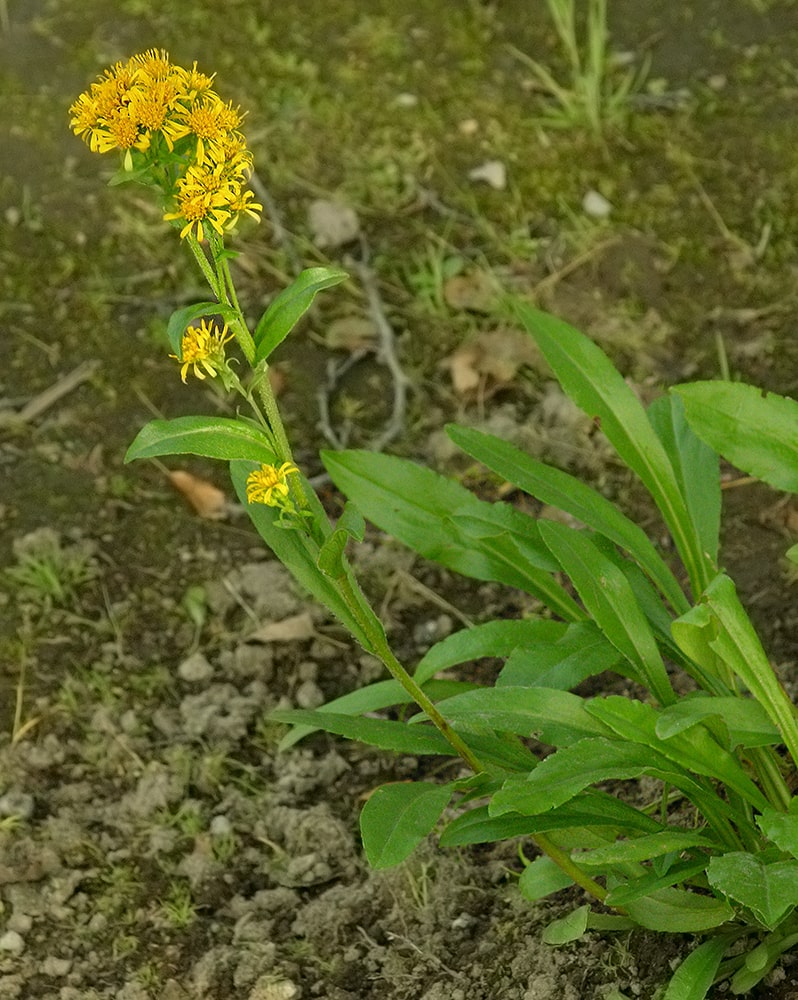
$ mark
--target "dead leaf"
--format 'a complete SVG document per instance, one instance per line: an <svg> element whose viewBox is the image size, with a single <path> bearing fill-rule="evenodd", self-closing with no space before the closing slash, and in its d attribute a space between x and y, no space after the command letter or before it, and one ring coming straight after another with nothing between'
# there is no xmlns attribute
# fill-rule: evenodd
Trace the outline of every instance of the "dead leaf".
<svg viewBox="0 0 798 1000"><path fill-rule="evenodd" d="M483 270L475 269L465 273L455 275L446 280L443 287L444 300L453 309L489 314L495 305L496 293L496 286L490 274Z"/></svg>
<svg viewBox="0 0 798 1000"><path fill-rule="evenodd" d="M342 202L319 199L311 203L308 210L308 224L314 244L319 248L334 248L342 246L356 239L361 231L358 217L353 208Z"/></svg>
<svg viewBox="0 0 798 1000"><path fill-rule="evenodd" d="M540 355L536 346L530 337L521 331L509 328L484 332L459 348L441 363L449 368L455 392L459 395L468 396L479 390L485 394L490 395L512 383L522 366L540 366Z"/></svg>
<svg viewBox="0 0 798 1000"><path fill-rule="evenodd" d="M495 190L505 190L507 182L506 169L504 162L497 160L490 160L469 171L468 178L473 181L482 181L486 183Z"/></svg>
<svg viewBox="0 0 798 1000"><path fill-rule="evenodd" d="M377 336L377 331L373 322L365 316L350 315L339 318L330 323L324 336L324 343L327 348L333 350L343 350L351 353L366 348L374 346Z"/></svg>
<svg viewBox="0 0 798 1000"><path fill-rule="evenodd" d="M316 631L311 614L306 611L286 618L281 621L265 624L247 636L247 641L255 641L264 643L277 642L291 642L308 640L316 636Z"/></svg>
<svg viewBox="0 0 798 1000"><path fill-rule="evenodd" d="M201 518L212 520L219 520L226 516L228 507L227 499L224 493L214 485L183 470L174 470L167 473L170 482L183 496L188 503Z"/></svg>

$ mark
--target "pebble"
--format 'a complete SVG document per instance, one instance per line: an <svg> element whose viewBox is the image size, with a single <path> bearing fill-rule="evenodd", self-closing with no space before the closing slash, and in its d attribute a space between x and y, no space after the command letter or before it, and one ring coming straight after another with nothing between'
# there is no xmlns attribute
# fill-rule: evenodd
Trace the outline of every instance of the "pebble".
<svg viewBox="0 0 798 1000"><path fill-rule="evenodd" d="M22 912L14 912L9 918L6 924L6 929L12 931L16 932L21 935L27 934L31 929L33 925L33 918L29 914Z"/></svg>
<svg viewBox="0 0 798 1000"><path fill-rule="evenodd" d="M216 815L211 820L209 829L212 837L225 837L231 835L233 831L233 827L230 821L226 815Z"/></svg>
<svg viewBox="0 0 798 1000"><path fill-rule="evenodd" d="M276 981L269 975L260 977L249 994L248 1000L296 1000L300 995L299 987L289 979Z"/></svg>
<svg viewBox="0 0 798 1000"><path fill-rule="evenodd" d="M582 209L588 215L594 218L603 219L608 217L612 210L612 204L598 192L591 189L586 192L582 200Z"/></svg>
<svg viewBox="0 0 798 1000"><path fill-rule="evenodd" d="M49 956L43 960L39 971L44 975L56 978L60 978L66 976L70 971L72 967L72 960L67 958L60 958L53 956Z"/></svg>
<svg viewBox="0 0 798 1000"><path fill-rule="evenodd" d="M201 652L197 651L182 662L178 667L178 676L184 681L197 684L206 682L212 678L214 671L212 666L205 656Z"/></svg>
<svg viewBox="0 0 798 1000"><path fill-rule="evenodd" d="M295 698L298 707L304 709L314 709L324 704L325 698L323 693L317 684L311 680L306 680L296 689Z"/></svg>
<svg viewBox="0 0 798 1000"><path fill-rule="evenodd" d="M8 930L0 936L0 951L17 955L21 954L25 947L25 942L22 936L17 932L13 930Z"/></svg>
<svg viewBox="0 0 798 1000"><path fill-rule="evenodd" d="M33 814L35 805L35 801L32 795L18 790L11 790L0 796L0 816L5 817L16 816L23 820L27 820L31 818Z"/></svg>

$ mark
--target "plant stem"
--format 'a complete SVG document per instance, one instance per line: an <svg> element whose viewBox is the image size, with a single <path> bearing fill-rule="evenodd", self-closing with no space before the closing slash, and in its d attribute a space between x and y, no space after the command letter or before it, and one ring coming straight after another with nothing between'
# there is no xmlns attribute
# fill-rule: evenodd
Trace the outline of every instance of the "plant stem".
<svg viewBox="0 0 798 1000"><path fill-rule="evenodd" d="M542 851L558 865L564 873L571 877L573 881L591 895L601 902L605 899L608 893L606 889L584 872L572 859L567 852L562 850L549 839L547 835L541 833L537 833L532 836L533 840ZM621 911L620 907L615 907Z"/></svg>
<svg viewBox="0 0 798 1000"><path fill-rule="evenodd" d="M397 681L424 712L455 751L476 774L486 770L473 752L453 729L428 696L397 659L390 647L381 624L363 595L349 574L345 572L337 581L343 598L367 637L373 653L381 660L393 678Z"/></svg>

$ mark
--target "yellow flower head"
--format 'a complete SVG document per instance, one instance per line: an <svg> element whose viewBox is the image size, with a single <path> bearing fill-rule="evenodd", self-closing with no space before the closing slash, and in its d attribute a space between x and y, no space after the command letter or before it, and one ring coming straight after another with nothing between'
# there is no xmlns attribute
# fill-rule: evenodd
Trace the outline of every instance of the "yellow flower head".
<svg viewBox="0 0 798 1000"><path fill-rule="evenodd" d="M248 476L246 482L246 493L248 503L260 503L270 506L278 507L285 511L290 505L287 477L293 473L298 473L298 469L292 462L284 462L279 467L272 465L264 464Z"/></svg>
<svg viewBox="0 0 798 1000"><path fill-rule="evenodd" d="M254 195L243 190L253 159L239 130L244 114L230 102L225 103L212 88L213 78L198 71L196 63L189 69L171 63L167 51L153 48L109 67L70 107L70 127L96 152L122 151L125 170L152 168L152 178L163 190L167 211L163 218L180 223L181 239L190 236L200 241L214 231L220 236L244 215L258 219L262 206L252 200Z"/></svg>
<svg viewBox="0 0 798 1000"><path fill-rule="evenodd" d="M181 376L183 383L187 381L188 368L193 367L193 374L200 380L205 380L206 373L213 377L217 375L220 369L225 363L224 345L233 338L233 334L228 332L227 323L221 330L214 324L203 318L199 327L190 326L183 335L181 346L182 359L174 355L169 355L182 363Z"/></svg>

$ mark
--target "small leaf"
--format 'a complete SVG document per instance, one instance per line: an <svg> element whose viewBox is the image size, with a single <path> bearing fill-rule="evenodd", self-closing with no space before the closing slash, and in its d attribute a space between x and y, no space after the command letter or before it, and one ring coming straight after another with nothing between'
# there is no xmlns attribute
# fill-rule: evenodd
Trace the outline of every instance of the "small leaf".
<svg viewBox="0 0 798 1000"><path fill-rule="evenodd" d="M766 393L752 385L719 381L705 381L674 387L671 391L680 397L684 405L687 418L696 433L714 449L735 466L781 490L798 493L798 401L773 393Z"/></svg>
<svg viewBox="0 0 798 1000"><path fill-rule="evenodd" d="M364 806L360 816L360 827L366 856L370 865L376 869L388 868L404 861L425 837L431 832L449 801L455 784L438 785L419 782L384 784L371 795Z"/></svg>
<svg viewBox="0 0 798 1000"><path fill-rule="evenodd" d="M167 335L174 353L182 362L182 338L187 328L196 320L210 316L221 316L225 322L230 322L237 317L233 309L218 302L200 302L183 307L173 312L170 317L167 327Z"/></svg>
<svg viewBox="0 0 798 1000"><path fill-rule="evenodd" d="M752 747L776 744L780 742L780 734L761 705L752 699L739 697L698 696L682 699L677 703L662 710L656 722L656 735L666 740L682 731L713 717L720 717L728 730L731 750L737 746Z"/></svg>
<svg viewBox="0 0 798 1000"><path fill-rule="evenodd" d="M275 455L263 433L254 427L240 420L218 417L189 416L166 420L154 420L145 425L139 432L125 455L125 463L138 459L180 454L190 454L225 460L243 459L268 464L275 464Z"/></svg>
<svg viewBox="0 0 798 1000"><path fill-rule="evenodd" d="M710 885L736 902L749 908L766 928L773 929L798 903L798 862L793 860L776 862L768 864L755 855L745 852L730 852L724 855L712 858L707 869L707 875Z"/></svg>
<svg viewBox="0 0 798 1000"><path fill-rule="evenodd" d="M544 855L537 858L524 868L519 880L519 891L526 900L534 902L563 889L573 884L573 880L553 861L548 857Z"/></svg>
<svg viewBox="0 0 798 1000"><path fill-rule="evenodd" d="M409 726L403 722L346 715L319 710L276 710L268 714L269 718L292 725L307 725L357 741L400 753L454 755L455 752L447 741L437 730L427 726Z"/></svg>
<svg viewBox="0 0 798 1000"><path fill-rule="evenodd" d="M632 901L625 906L629 914L640 926L650 930L679 933L696 933L717 927L734 918L734 910L725 902L712 897L670 887L660 890L646 897Z"/></svg>
<svg viewBox="0 0 798 1000"><path fill-rule="evenodd" d="M798 859L798 798L793 798L790 804L789 811L785 813L772 809L765 809L757 819L757 823L765 836L783 851Z"/></svg>
<svg viewBox="0 0 798 1000"><path fill-rule="evenodd" d="M254 340L256 347L255 364L267 359L274 349L281 343L311 306L316 294L320 291L344 281L350 276L344 270L322 267L315 267L304 270L293 283L278 294L263 314L255 329Z"/></svg>
<svg viewBox="0 0 798 1000"><path fill-rule="evenodd" d="M729 941L722 937L714 937L702 943L681 963L669 984L662 1000L704 1000L713 983L724 954L729 945Z"/></svg>
<svg viewBox="0 0 798 1000"><path fill-rule="evenodd" d="M601 848L575 855L574 860L583 867L596 868L645 861L673 852L681 852L690 848L700 847L711 848L716 846L711 840L700 835L677 830L668 830L627 840L619 841Z"/></svg>
<svg viewBox="0 0 798 1000"><path fill-rule="evenodd" d="M322 573L334 579L341 579L345 574L343 559L346 546L350 537L362 540L364 533L364 522L362 516L353 503L347 501L342 514L332 534L321 547L318 559L318 566Z"/></svg>
<svg viewBox="0 0 798 1000"><path fill-rule="evenodd" d="M589 905L583 905L564 917L551 923L543 930L542 939L546 944L554 946L566 944L576 940L583 936L587 928L590 911Z"/></svg>

